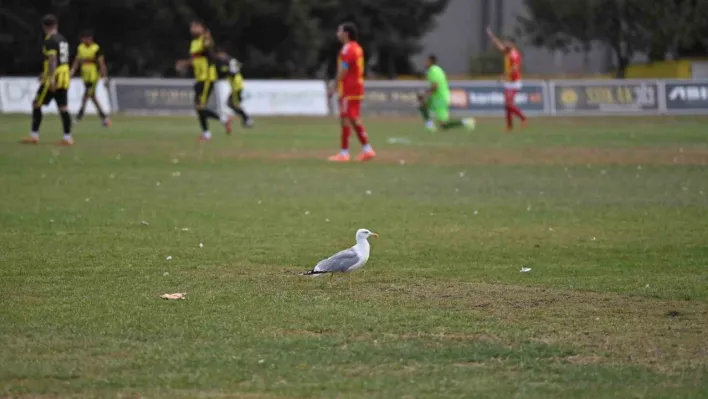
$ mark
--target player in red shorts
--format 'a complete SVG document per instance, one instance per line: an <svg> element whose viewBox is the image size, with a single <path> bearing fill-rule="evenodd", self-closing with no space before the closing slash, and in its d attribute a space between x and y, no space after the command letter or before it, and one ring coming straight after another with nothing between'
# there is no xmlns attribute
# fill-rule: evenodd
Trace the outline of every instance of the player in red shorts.
<svg viewBox="0 0 708 399"><path fill-rule="evenodd" d="M364 94L364 51L357 41L358 32L353 23L344 23L338 27L337 35L343 46L338 58L337 76L335 82L339 100L341 131L341 148L338 154L328 157L329 161L346 162L350 160L349 147L349 140L352 128L355 132L362 146L362 151L356 160L365 161L373 159L376 155L368 140L366 130L360 119L361 104ZM328 93L330 97L334 94L335 88L332 84Z"/></svg>
<svg viewBox="0 0 708 399"><path fill-rule="evenodd" d="M496 46L504 55L504 78L505 108L507 128L509 131L513 129L513 117L516 116L522 121L522 126L526 124L526 117L519 108L515 105L515 96L522 89L521 72L522 57L516 46L515 41L511 38L505 38L503 41L496 37L489 26L487 32L490 38Z"/></svg>

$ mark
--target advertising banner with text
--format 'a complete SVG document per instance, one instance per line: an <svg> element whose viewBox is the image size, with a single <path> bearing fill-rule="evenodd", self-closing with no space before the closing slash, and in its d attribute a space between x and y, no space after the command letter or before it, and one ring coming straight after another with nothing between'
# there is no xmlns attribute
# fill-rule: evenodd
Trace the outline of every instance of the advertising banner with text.
<svg viewBox="0 0 708 399"><path fill-rule="evenodd" d="M550 82L552 97L553 110L555 114L560 115L574 114L578 115L639 114L657 114L660 110L660 83L656 81L646 81L626 80L586 81L578 80L576 81L554 81Z"/></svg>
<svg viewBox="0 0 708 399"><path fill-rule="evenodd" d="M315 80L306 81L246 80L242 95L243 106L253 115L303 115L324 116L329 112L324 81ZM119 111L131 114L155 115L194 114L194 81L186 79L116 79L112 81L114 102ZM208 102L208 107L219 112L230 112L226 106L226 102L231 92L231 86L225 81L215 82L215 89Z"/></svg>
<svg viewBox="0 0 708 399"><path fill-rule="evenodd" d="M667 113L688 113L692 114L701 113L708 113L708 80L671 80L664 83L665 87L664 94L665 98L664 101Z"/></svg>
<svg viewBox="0 0 708 399"><path fill-rule="evenodd" d="M40 83L37 77L4 77L0 79L0 112L7 113L19 113L30 114L32 111L32 102L39 87ZM84 92L84 85L81 79L76 78L71 81L68 93L68 108L71 113L76 113L80 108L82 99ZM107 87L100 81L95 91L97 98L104 110L110 113L111 107ZM55 102L52 101L50 105L44 108L44 112L53 113L58 113ZM86 114L96 114L96 109L90 101L86 108Z"/></svg>
<svg viewBox="0 0 708 399"><path fill-rule="evenodd" d="M399 81L367 81L365 98L362 105L363 113L371 115L418 115L418 101L416 96L430 86L424 81L413 82ZM461 115L501 115L504 111L504 89L500 82L480 81L450 81L450 108L452 112ZM541 114L550 112L546 82L538 81L525 82L522 88L515 96L516 104L525 112L532 114Z"/></svg>
<svg viewBox="0 0 708 399"><path fill-rule="evenodd" d="M121 112L136 115L176 115L185 114L190 115L194 113L194 82L186 79L148 79L119 78L111 80L111 92L114 106ZM217 105L213 94L208 102L208 106L213 109Z"/></svg>
<svg viewBox="0 0 708 399"><path fill-rule="evenodd" d="M255 115L280 115L325 116L329 114L326 87L324 81L318 80L249 80L244 82L244 87L242 95L242 104L248 113ZM217 95L219 106L223 108L224 112L231 112L225 105L231 92L231 87L227 82L223 81L217 84Z"/></svg>

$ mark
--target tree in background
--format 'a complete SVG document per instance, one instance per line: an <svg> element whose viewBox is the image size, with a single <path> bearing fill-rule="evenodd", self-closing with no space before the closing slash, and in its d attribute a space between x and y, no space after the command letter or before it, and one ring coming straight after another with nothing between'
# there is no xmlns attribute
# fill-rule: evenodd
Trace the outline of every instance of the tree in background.
<svg viewBox="0 0 708 399"><path fill-rule="evenodd" d="M378 61L368 64L375 73L390 75L412 72L410 57L420 50L419 43L424 34L434 27L434 18L445 9L449 0L144 0L37 0L30 2L23 0L0 0L0 69L9 74L31 74L39 71L41 64L38 48L42 42L39 20L43 14L53 12L60 18L60 31L76 45L78 32L90 27L106 52L112 75L167 76L174 75L174 60L186 56L189 40L188 23L193 18L202 19L210 29L216 41L244 63L244 73L251 77L308 77L333 74L338 46L335 35L337 25L345 20L353 21L360 27L362 44L367 52L367 57Z"/></svg>
<svg viewBox="0 0 708 399"><path fill-rule="evenodd" d="M623 78L633 57L640 53L647 54L651 60L663 60L669 57L678 57L681 47L691 47L701 40L701 32L705 32L708 27L708 0L528 0L524 1L529 16L517 18L522 32L530 39L531 44L561 51L579 50L588 51L593 42L603 43L613 50L616 61L616 77Z"/></svg>

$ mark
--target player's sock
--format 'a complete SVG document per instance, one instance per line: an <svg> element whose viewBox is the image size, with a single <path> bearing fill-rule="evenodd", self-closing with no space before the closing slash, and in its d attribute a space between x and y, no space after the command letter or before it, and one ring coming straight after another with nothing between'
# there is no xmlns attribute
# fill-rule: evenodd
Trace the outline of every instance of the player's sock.
<svg viewBox="0 0 708 399"><path fill-rule="evenodd" d="M41 108L34 108L32 114L31 132L35 133L39 131L39 128L41 124L43 116Z"/></svg>
<svg viewBox="0 0 708 399"><path fill-rule="evenodd" d="M220 117L220 120L222 124L226 124L229 120L230 116L226 114L225 114Z"/></svg>
<svg viewBox="0 0 708 399"><path fill-rule="evenodd" d="M82 105L78 112L76 116L76 120L79 121L83 118L85 111L85 104L82 104Z"/></svg>
<svg viewBox="0 0 708 399"><path fill-rule="evenodd" d="M106 115L99 104L97 100L94 100L94 104L101 119L101 120L105 120L106 119Z"/></svg>
<svg viewBox="0 0 708 399"><path fill-rule="evenodd" d="M63 137L63 140L68 142L69 141L73 140L72 139L71 133L65 133Z"/></svg>
<svg viewBox="0 0 708 399"><path fill-rule="evenodd" d="M522 112L516 105L513 105L509 107L512 114L517 116L523 121L527 120L526 119L525 115Z"/></svg>
<svg viewBox="0 0 708 399"><path fill-rule="evenodd" d="M208 118L219 120L220 118L218 114L214 111L210 109L203 109L204 115Z"/></svg>
<svg viewBox="0 0 708 399"><path fill-rule="evenodd" d="M364 146L368 145L368 135L367 135L365 127L360 123L355 123L354 126L355 131L359 140L362 145L363 146Z"/></svg>
<svg viewBox="0 0 708 399"><path fill-rule="evenodd" d="M442 129L446 130L464 126L463 120L451 119L441 125Z"/></svg>
<svg viewBox="0 0 708 399"><path fill-rule="evenodd" d="M341 149L340 154L344 155L348 155L349 153L349 141L351 133L351 129L349 125L345 126L341 126Z"/></svg>
<svg viewBox="0 0 708 399"><path fill-rule="evenodd" d="M237 111L236 111L241 118L243 122L250 120L250 118L248 114L241 108L239 107Z"/></svg>
<svg viewBox="0 0 708 399"><path fill-rule="evenodd" d="M243 109L242 107L238 106L236 106L233 102L229 101L228 105L234 112L236 114L241 118L242 122L244 122L250 119L249 117Z"/></svg>
<svg viewBox="0 0 708 399"><path fill-rule="evenodd" d="M61 119L65 134L65 141L67 135L68 135L70 139L71 132L71 125L72 127L71 117L68 111L61 111L60 113Z"/></svg>
<svg viewBox="0 0 708 399"><path fill-rule="evenodd" d="M422 106L418 108L418 109L421 114L421 115L426 122L429 122L430 120L428 107L424 106Z"/></svg>
<svg viewBox="0 0 708 399"><path fill-rule="evenodd" d="M512 106L507 105L505 108L506 121L506 125L508 129L512 129L513 127L513 115Z"/></svg>
<svg viewBox="0 0 708 399"><path fill-rule="evenodd" d="M206 130L202 133L203 138L208 139L206 140L211 139L212 135L210 131Z"/></svg>
<svg viewBox="0 0 708 399"><path fill-rule="evenodd" d="M206 115L204 114L204 110L198 110L198 117L201 129L204 132L208 131L208 124Z"/></svg>

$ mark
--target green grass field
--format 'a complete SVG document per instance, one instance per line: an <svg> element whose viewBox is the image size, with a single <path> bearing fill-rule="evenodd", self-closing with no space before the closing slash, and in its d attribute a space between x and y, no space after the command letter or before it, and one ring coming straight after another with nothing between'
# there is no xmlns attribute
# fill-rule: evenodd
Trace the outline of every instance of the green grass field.
<svg viewBox="0 0 708 399"><path fill-rule="evenodd" d="M115 118L113 128L105 130L90 116L76 128L76 147L55 147L61 129L57 117L46 117L40 146L15 144L28 130L29 116L0 116L0 397L283 398L708 398L708 118L535 119L525 133L501 134L501 119L480 120L477 131L426 133L416 119L368 119L368 130L380 158L368 164L330 164L321 160L336 149L339 135L335 119L259 119L255 129L228 137L215 125L213 142L199 145L195 118ZM313 279L296 275L335 251L353 245L354 231L361 226L379 233L366 268L353 274L351 291L346 277ZM166 301L157 297L172 292L187 292L187 301Z"/></svg>

